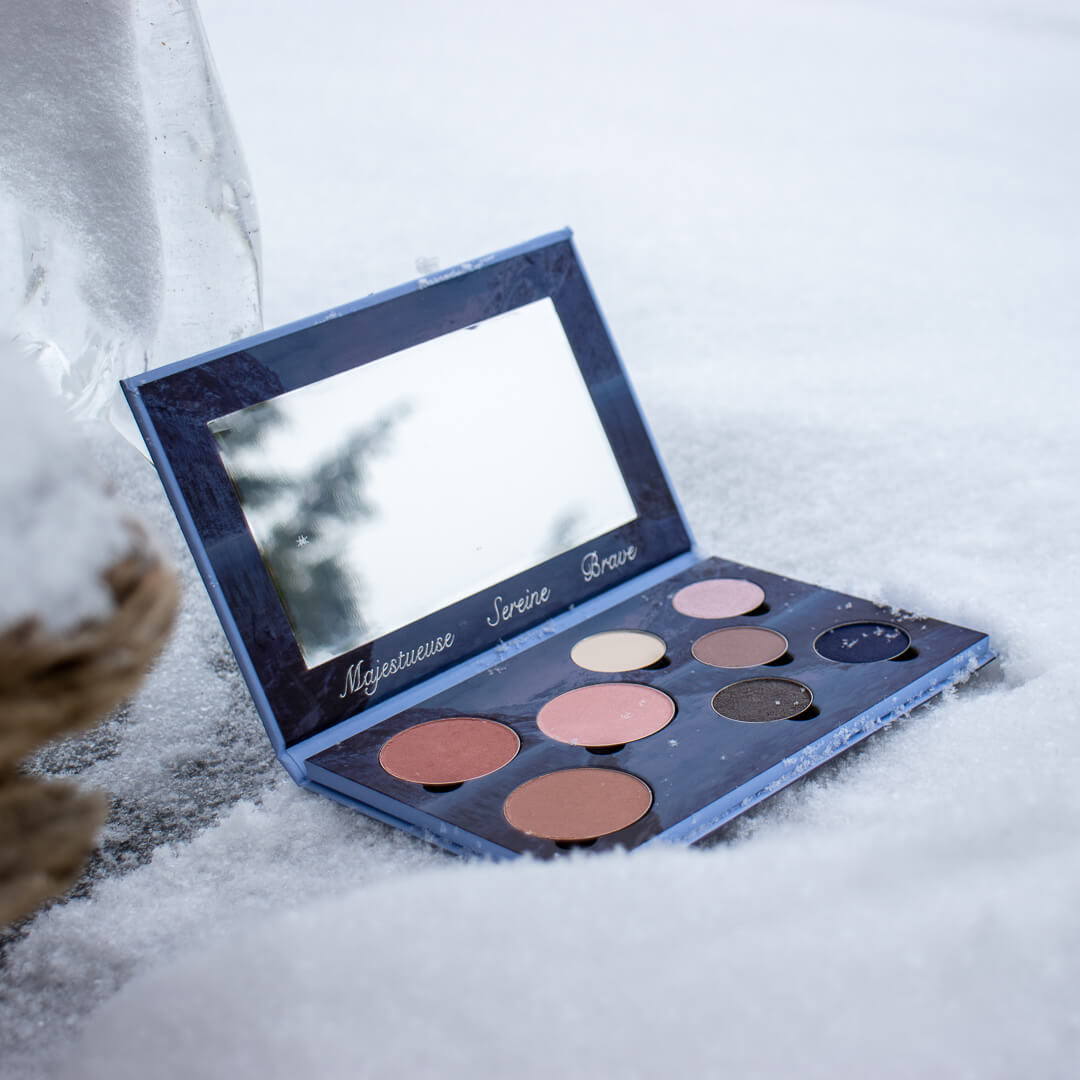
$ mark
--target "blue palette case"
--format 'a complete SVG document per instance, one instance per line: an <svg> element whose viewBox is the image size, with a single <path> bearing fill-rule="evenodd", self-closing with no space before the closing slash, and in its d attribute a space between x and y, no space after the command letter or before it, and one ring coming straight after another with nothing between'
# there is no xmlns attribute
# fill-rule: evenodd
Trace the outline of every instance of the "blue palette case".
<svg viewBox="0 0 1080 1080"><path fill-rule="evenodd" d="M696 840L994 658L986 635L716 558L700 559L571 242L566 230L123 382L124 390L279 759L297 782L453 850L499 857Z"/></svg>

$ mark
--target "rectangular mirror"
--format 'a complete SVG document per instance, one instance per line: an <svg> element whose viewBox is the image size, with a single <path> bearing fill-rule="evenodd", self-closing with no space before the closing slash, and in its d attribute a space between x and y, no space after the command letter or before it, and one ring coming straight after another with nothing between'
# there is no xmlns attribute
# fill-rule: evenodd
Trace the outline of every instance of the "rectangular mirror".
<svg viewBox="0 0 1080 1080"><path fill-rule="evenodd" d="M396 697L494 649L521 649L526 634L691 551L692 541L568 234L556 233L127 381L126 392L271 737L281 752L343 722L358 723Z"/></svg>
<svg viewBox="0 0 1080 1080"><path fill-rule="evenodd" d="M545 298L210 421L208 425L262 559L273 580L307 667L314 667L629 523L637 513L551 298Z"/></svg>

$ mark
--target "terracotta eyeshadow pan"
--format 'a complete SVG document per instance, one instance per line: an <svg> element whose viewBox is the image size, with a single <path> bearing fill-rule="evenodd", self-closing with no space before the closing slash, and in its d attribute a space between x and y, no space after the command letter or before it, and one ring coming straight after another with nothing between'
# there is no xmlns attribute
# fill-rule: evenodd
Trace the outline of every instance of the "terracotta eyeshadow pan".
<svg viewBox="0 0 1080 1080"><path fill-rule="evenodd" d="M745 723L759 723L793 718L806 711L812 703L814 697L808 687L793 680L772 678L761 678L740 681L725 687L713 696L712 707L720 716Z"/></svg>
<svg viewBox="0 0 1080 1080"><path fill-rule="evenodd" d="M869 663L895 659L905 652L910 647L910 638L904 630L886 623L862 622L833 627L819 635L814 644L816 652L826 659L840 663Z"/></svg>
<svg viewBox="0 0 1080 1080"><path fill-rule="evenodd" d="M652 687L630 683L602 683L577 688L553 698L537 714L537 725L545 735L560 742L587 747L606 747L617 746L645 738L664 728L674 717L676 710L675 702L665 693Z"/></svg>
<svg viewBox="0 0 1080 1080"><path fill-rule="evenodd" d="M383 746L379 756L379 763L385 771L396 778L420 784L437 786L458 784L490 774L508 764L517 754L520 747L519 737L512 729L498 722L480 718L452 717L417 724L391 737Z"/></svg>
<svg viewBox="0 0 1080 1080"><path fill-rule="evenodd" d="M686 586L678 591L671 600L674 608L682 614L693 618L706 619L721 619L747 614L762 605L765 599L765 592L759 585L743 579L725 578L703 580Z"/></svg>
<svg viewBox="0 0 1080 1080"><path fill-rule="evenodd" d="M726 627L705 634L692 645L692 655L700 662L713 667L734 669L757 666L775 661L787 652L788 642L782 634L762 627Z"/></svg>
<svg viewBox="0 0 1080 1080"><path fill-rule="evenodd" d="M663 639L654 634L637 630L612 630L584 637L574 645L570 654L571 660L578 666L590 671L606 673L624 672L649 667L663 658L666 652L666 645Z"/></svg>
<svg viewBox="0 0 1080 1080"><path fill-rule="evenodd" d="M643 781L628 773L602 768L575 768L548 773L525 782L510 793L504 804L504 815L509 824L527 835L565 842L586 841L610 834L633 824L650 810L653 799L651 789Z"/></svg>

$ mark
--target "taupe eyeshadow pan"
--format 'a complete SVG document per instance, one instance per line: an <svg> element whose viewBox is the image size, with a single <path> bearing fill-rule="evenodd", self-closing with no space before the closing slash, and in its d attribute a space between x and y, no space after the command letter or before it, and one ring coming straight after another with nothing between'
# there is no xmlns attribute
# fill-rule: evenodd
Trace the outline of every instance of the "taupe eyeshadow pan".
<svg viewBox="0 0 1080 1080"><path fill-rule="evenodd" d="M757 666L774 662L786 653L788 646L787 640L781 633L762 627L740 627L724 627L704 635L695 641L691 650L693 657L700 662L713 667L734 669Z"/></svg>

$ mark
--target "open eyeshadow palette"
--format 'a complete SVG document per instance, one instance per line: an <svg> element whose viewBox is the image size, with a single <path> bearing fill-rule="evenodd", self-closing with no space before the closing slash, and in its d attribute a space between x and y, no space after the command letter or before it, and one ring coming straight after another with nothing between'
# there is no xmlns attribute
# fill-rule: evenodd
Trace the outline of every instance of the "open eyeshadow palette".
<svg viewBox="0 0 1080 1080"><path fill-rule="evenodd" d="M277 754L295 780L454 850L498 857L696 840L993 658L986 635L717 558L700 559L570 240L565 231L126 381L123 386Z"/></svg>

